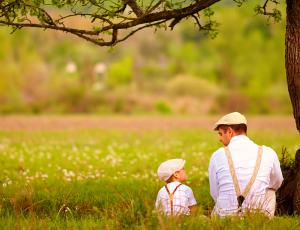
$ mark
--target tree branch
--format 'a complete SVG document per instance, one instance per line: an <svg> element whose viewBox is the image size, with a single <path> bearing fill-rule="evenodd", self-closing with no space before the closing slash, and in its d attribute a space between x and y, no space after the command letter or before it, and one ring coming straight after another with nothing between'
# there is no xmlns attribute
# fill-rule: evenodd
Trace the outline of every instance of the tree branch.
<svg viewBox="0 0 300 230"><path fill-rule="evenodd" d="M163 7L159 8L166 0L158 0L156 4L154 0L150 1L144 10L137 4L136 0L122 0L123 6L112 1L110 5L103 5L108 2L104 1L74 1L69 10L72 13L54 17L50 10L46 10L47 4L31 5L27 4L23 1L15 1L3 6L0 0L0 24L11 26L18 29L25 27L29 27L56 30L69 33L84 39L100 46L110 46L125 40L135 33L145 28L161 24L166 22L172 20L169 26L172 29L184 18L192 16L202 10L207 8L221 0L199 0L194 2L188 6L176 9L171 9L167 10ZM82 29L75 25L69 26L65 26L65 20L69 18L75 18L77 17L84 17L88 19L89 27L95 29ZM130 7L137 17L129 17L123 14L126 4ZM125 37L118 39L118 31L132 29ZM108 36L112 36L108 41L103 40ZM31 10L35 10L37 15L33 14ZM35 17L39 22L34 21ZM82 4L83 8L77 4ZM25 23L25 20L30 21ZM97 8L95 12L95 7Z"/></svg>
<svg viewBox="0 0 300 230"><path fill-rule="evenodd" d="M184 8L180 9L170 10L147 14L140 17L135 20L128 22L117 24L112 25L114 26L108 26L103 28L102 31L104 31L109 30L113 28L120 29L125 29L133 27L141 24L155 22L155 21L164 20L168 20L178 18L182 18L190 16L206 8L219 1L221 0L200 0L194 4Z"/></svg>
<svg viewBox="0 0 300 230"><path fill-rule="evenodd" d="M138 17L142 16L144 14L142 10L137 4L135 0L123 0L124 4L125 5L129 5L130 7L136 15Z"/></svg>
<svg viewBox="0 0 300 230"><path fill-rule="evenodd" d="M66 27L62 27L55 25L51 25L43 24L45 25L33 23L17 23L2 21L0 19L0 24L2 24L6 25L20 28L25 27L39 28L46 29L58 30L61 31L74 34L79 34L94 35L98 35L99 33L99 32L88 30L77 29Z"/></svg>
<svg viewBox="0 0 300 230"><path fill-rule="evenodd" d="M115 43L117 43L121 42L127 39L135 33L139 31L140 30L145 29L145 28L154 26L159 25L167 21L168 20L162 20L164 21L155 22L157 23L148 24L144 26L140 27L139 28L134 30L135 31L132 31L127 35L121 39L117 40L117 42Z"/></svg>

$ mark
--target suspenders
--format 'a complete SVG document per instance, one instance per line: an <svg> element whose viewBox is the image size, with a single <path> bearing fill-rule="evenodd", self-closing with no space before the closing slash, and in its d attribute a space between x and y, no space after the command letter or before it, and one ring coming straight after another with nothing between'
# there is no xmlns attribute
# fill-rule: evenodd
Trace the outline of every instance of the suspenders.
<svg viewBox="0 0 300 230"><path fill-rule="evenodd" d="M249 192L257 176L259 168L261 163L262 155L262 148L263 147L259 146L258 155L257 154L256 164L252 175L250 180L246 186L245 190L241 194L240 188L238 182L237 176L234 169L234 166L231 154L229 148L227 147L223 148L225 149L225 153L227 158L229 167L233 182L235 190L237 197L238 204L238 208L241 208L242 204Z"/></svg>
<svg viewBox="0 0 300 230"><path fill-rule="evenodd" d="M171 215L173 215L173 210L174 212L173 208L174 210L173 205L173 203L174 195L176 191L180 186L182 184L178 184L180 185L177 185L173 192L171 194L167 186L166 184L165 186L166 190L169 196L170 202L171 211Z"/></svg>

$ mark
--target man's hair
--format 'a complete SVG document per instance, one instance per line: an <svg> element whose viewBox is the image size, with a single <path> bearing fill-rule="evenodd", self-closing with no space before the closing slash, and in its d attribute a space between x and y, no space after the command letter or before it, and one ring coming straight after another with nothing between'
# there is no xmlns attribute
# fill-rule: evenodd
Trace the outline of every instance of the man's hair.
<svg viewBox="0 0 300 230"><path fill-rule="evenodd" d="M226 132L230 126L230 128L231 128L238 134L246 133L247 135L247 126L246 124L242 124L226 125L222 125L224 124L220 125L217 127L217 131L218 129L222 129Z"/></svg>

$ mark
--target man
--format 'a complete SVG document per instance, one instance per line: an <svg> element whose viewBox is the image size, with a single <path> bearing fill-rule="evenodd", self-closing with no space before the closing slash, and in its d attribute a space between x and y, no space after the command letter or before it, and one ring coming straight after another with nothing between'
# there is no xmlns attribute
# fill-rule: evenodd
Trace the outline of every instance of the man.
<svg viewBox="0 0 300 230"><path fill-rule="evenodd" d="M233 112L226 115L215 123L214 130L218 131L219 138L225 147L221 148L214 152L210 160L209 169L210 192L215 202L214 212L211 214L220 216L235 215L241 215L248 210L260 210L271 218L274 214L276 201L275 192L280 186L283 180L280 164L276 153L271 148L264 146L259 146L247 137L247 120L243 115L237 112Z"/></svg>

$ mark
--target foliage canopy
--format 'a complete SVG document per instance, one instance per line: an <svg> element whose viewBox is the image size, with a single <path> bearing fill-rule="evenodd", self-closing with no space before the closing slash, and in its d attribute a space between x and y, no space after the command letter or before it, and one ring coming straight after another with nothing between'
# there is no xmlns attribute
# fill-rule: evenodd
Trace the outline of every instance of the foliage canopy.
<svg viewBox="0 0 300 230"><path fill-rule="evenodd" d="M221 0L186 0L182 1L178 0L32 0L28 1L12 0L0 1L0 24L5 25L12 26L14 30L24 27L32 27L57 30L70 33L84 39L101 46L111 46L116 44L125 40L138 31L148 27L162 28L166 29L168 28L173 29L182 19L191 18L194 22L198 29L208 32L212 37L216 37L216 28L217 24L212 18L214 11L208 8ZM276 8L277 0L266 0L255 7L255 11L260 14L268 15L278 21L281 17L280 11ZM240 7L247 0L232 0ZM78 17L85 22L82 24L74 23Z"/></svg>

